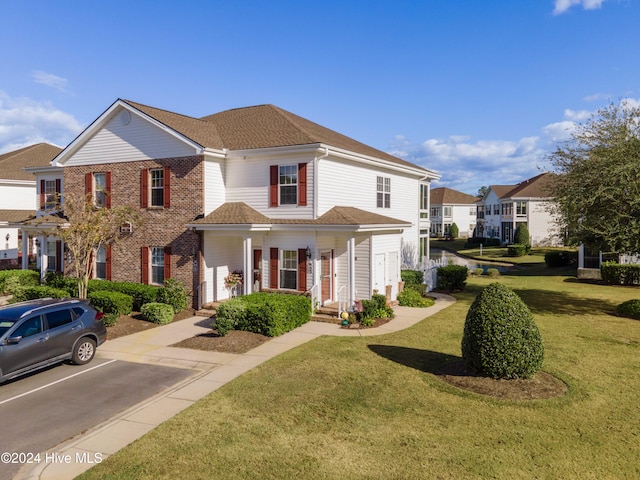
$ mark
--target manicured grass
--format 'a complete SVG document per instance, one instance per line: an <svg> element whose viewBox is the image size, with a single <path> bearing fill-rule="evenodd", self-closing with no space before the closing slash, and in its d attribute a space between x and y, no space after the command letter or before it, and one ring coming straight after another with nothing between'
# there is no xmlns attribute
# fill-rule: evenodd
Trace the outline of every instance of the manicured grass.
<svg viewBox="0 0 640 480"><path fill-rule="evenodd" d="M458 294L458 303L402 332L376 337L324 337L308 343L278 357L236 379L85 474L81 479L293 479L375 479L578 478L583 479L640 478L640 411L637 404L640 381L640 321L614 316L617 303L640 296L637 288L576 283L569 270L548 269L540 266L500 277L499 281L514 289L530 307L543 336L546 352L544 370L562 378L570 387L566 397L534 401L504 401L465 392L441 382L433 373L441 363L459 359L462 331L468 306L491 278L469 278L467 291Z"/></svg>
<svg viewBox="0 0 640 480"><path fill-rule="evenodd" d="M464 256L482 261L503 262L511 263L521 265L534 265L540 263L544 263L544 257L547 252L552 251L575 251L575 248L563 247L533 247L528 255L520 257L514 257L508 256L506 247L482 247L482 253L480 247L470 248L465 248L466 239L457 239L453 241L432 240L430 243L432 248L439 248L449 250Z"/></svg>

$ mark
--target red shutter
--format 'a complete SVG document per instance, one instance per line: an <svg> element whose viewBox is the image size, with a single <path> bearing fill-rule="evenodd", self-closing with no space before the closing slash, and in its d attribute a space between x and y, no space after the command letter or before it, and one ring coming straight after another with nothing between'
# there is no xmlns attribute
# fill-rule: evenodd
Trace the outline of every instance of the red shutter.
<svg viewBox="0 0 640 480"><path fill-rule="evenodd" d="M55 182L56 203L59 207L61 200L61 179L56 179Z"/></svg>
<svg viewBox="0 0 640 480"><path fill-rule="evenodd" d="M41 180L40 183L40 209L44 209L46 204L45 191L45 180Z"/></svg>
<svg viewBox="0 0 640 480"><path fill-rule="evenodd" d="M56 241L56 255L57 269L55 269L59 272L64 272L64 261L62 247L62 242L60 241Z"/></svg>
<svg viewBox="0 0 640 480"><path fill-rule="evenodd" d="M140 172L140 202L141 208L148 208L148 169L142 169Z"/></svg>
<svg viewBox="0 0 640 480"><path fill-rule="evenodd" d="M306 249L298 249L298 291L305 292L307 289L307 268Z"/></svg>
<svg viewBox="0 0 640 480"><path fill-rule="evenodd" d="M270 248L270 266L269 273L270 271L269 280L269 288L274 289L278 289L278 248Z"/></svg>
<svg viewBox="0 0 640 480"><path fill-rule="evenodd" d="M171 247L169 246L165 246L164 249L164 278L165 280L171 278Z"/></svg>
<svg viewBox="0 0 640 480"><path fill-rule="evenodd" d="M106 190L105 203L105 207L107 208L111 208L111 199L112 185L112 181L111 172L110 171L105 173L105 186Z"/></svg>
<svg viewBox="0 0 640 480"><path fill-rule="evenodd" d="M166 166L164 169L163 182L164 180L163 191L164 189L163 196L164 196L163 201L163 205L166 209L171 206L171 197L170 182L171 172L170 167Z"/></svg>
<svg viewBox="0 0 640 480"><path fill-rule="evenodd" d="M270 207L278 207L278 166L273 164L270 168Z"/></svg>
<svg viewBox="0 0 640 480"><path fill-rule="evenodd" d="M86 173L85 176L85 195L92 195L93 193L93 177L92 173Z"/></svg>
<svg viewBox="0 0 640 480"><path fill-rule="evenodd" d="M149 247L143 246L141 249L141 283L145 284L149 284Z"/></svg>
<svg viewBox="0 0 640 480"><path fill-rule="evenodd" d="M106 261L106 280L112 280L112 245L105 245Z"/></svg>
<svg viewBox="0 0 640 480"><path fill-rule="evenodd" d="M298 206L307 206L307 163L300 163L298 166Z"/></svg>

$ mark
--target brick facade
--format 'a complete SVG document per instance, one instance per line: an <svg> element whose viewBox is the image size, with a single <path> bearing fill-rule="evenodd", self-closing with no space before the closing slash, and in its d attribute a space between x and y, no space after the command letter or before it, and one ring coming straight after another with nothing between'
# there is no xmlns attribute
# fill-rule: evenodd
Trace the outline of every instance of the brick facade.
<svg viewBox="0 0 640 480"><path fill-rule="evenodd" d="M200 246L198 233L186 229L186 224L191 222L204 213L204 165L202 156L185 157L81 166L64 167L64 180L65 192L83 195L85 191L85 177L86 173L111 172L111 208L127 206L139 213L142 223L133 229L133 233L113 247L111 259L111 279L116 281L142 282L142 262L141 255L142 247L171 247L171 277L183 283L187 291L191 293L196 291L200 278L197 260L199 256ZM171 202L169 207L141 207L141 170L146 169L160 168L170 166L170 194Z"/></svg>

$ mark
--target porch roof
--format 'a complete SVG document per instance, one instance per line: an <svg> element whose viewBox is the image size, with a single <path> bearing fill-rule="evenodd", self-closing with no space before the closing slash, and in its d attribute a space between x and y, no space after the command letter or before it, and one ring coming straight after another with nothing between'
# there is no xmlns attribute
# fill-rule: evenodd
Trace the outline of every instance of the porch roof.
<svg viewBox="0 0 640 480"><path fill-rule="evenodd" d="M35 210L6 210L0 209L0 223L18 223L33 217L36 213Z"/></svg>
<svg viewBox="0 0 640 480"><path fill-rule="evenodd" d="M355 207L337 206L328 211L317 219L291 218L270 218L259 212L243 202L231 202L224 204L203 218L193 222L187 226L199 230L212 230L216 229L233 230L272 230L295 229L334 229L363 231L368 230L395 230L410 227L411 223L406 221L393 218L366 211Z"/></svg>
<svg viewBox="0 0 640 480"><path fill-rule="evenodd" d="M37 229L48 229L54 227L68 225L68 219L60 214L51 214L37 217L34 217L24 220L19 226L24 229Z"/></svg>

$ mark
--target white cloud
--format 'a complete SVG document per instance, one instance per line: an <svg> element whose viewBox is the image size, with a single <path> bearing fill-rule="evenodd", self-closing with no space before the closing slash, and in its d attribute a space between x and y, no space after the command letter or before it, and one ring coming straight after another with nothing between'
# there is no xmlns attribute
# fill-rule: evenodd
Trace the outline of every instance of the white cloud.
<svg viewBox="0 0 640 480"><path fill-rule="evenodd" d="M57 76L53 74L42 71L34 71L31 73L31 77L34 81L36 83L51 87L56 89L62 92L68 92L67 88L68 86L68 80L64 78Z"/></svg>
<svg viewBox="0 0 640 480"><path fill-rule="evenodd" d="M611 95L606 93L598 93L590 95L589 95L583 98L584 101L589 102L605 100L609 100L611 97Z"/></svg>
<svg viewBox="0 0 640 480"><path fill-rule="evenodd" d="M0 154L36 143L43 142L51 143L60 146L65 146L82 131L83 127L72 115L57 109L48 102L40 102L27 98L12 98L0 89Z"/></svg>
<svg viewBox="0 0 640 480"><path fill-rule="evenodd" d="M564 13L572 7L576 5L580 5L586 10L592 10L596 9L601 8L602 4L606 0L555 0L553 15L559 15Z"/></svg>

